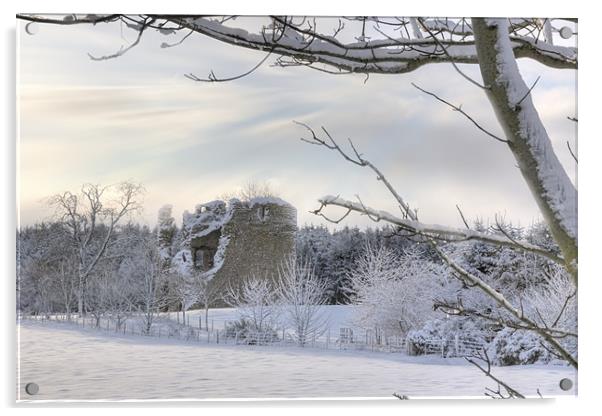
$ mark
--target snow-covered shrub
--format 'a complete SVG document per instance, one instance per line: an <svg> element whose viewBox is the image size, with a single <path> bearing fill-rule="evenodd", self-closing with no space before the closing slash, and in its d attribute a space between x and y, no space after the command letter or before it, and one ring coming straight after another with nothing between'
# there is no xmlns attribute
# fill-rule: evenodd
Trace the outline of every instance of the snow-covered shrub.
<svg viewBox="0 0 602 416"><path fill-rule="evenodd" d="M420 355L428 353L431 346L443 344L445 352L455 347L456 340L461 341L461 345L468 344L472 348L476 348L481 345L486 347L494 334L491 325L485 322L465 317L448 317L450 318L435 319L428 321L420 328L409 331L407 335L406 341L410 347L411 353L415 355Z"/></svg>
<svg viewBox="0 0 602 416"><path fill-rule="evenodd" d="M531 364L539 362L546 363L550 361L551 355L547 349L543 347L541 337L531 331L517 330L509 328L505 328L497 333L489 349L489 355L493 364L504 366L526 364Z"/></svg>
<svg viewBox="0 0 602 416"><path fill-rule="evenodd" d="M251 345L273 342L278 341L278 333L273 327L265 326L260 329L250 320L241 317L239 320L227 323L224 329L224 334L226 338L236 339L241 343L245 343Z"/></svg>

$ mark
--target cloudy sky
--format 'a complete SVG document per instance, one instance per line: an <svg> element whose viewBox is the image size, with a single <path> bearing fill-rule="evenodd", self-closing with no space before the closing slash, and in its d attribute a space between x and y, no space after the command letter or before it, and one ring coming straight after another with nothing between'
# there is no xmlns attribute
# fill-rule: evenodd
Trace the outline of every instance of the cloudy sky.
<svg viewBox="0 0 602 416"><path fill-rule="evenodd" d="M363 154L380 168L426 222L461 225L455 205L460 205L468 218L492 219L497 213L525 226L539 219L538 211L508 149L479 132L459 115L410 86L412 81L460 105L492 132L502 135L485 94L465 80L447 64L429 65L407 75L372 75L365 84L365 76L333 76L303 68L274 68L269 61L252 75L230 83L196 83L184 77L185 72L204 77L212 70L219 76L233 76L251 69L264 55L194 35L178 47L163 49L160 44L178 39L148 31L139 45L120 58L98 62L90 59L88 53L99 56L115 52L134 36L118 24L90 26L36 26L34 36L25 34L23 22L18 23L19 198L21 224L30 224L47 218L50 214L43 198L67 190L76 190L84 183L112 184L126 179L143 183L147 191L141 221L153 225L159 206L172 203L177 218L198 204L235 190L248 181L267 182L280 196L297 207L299 224L324 222L307 211L317 208L317 197L332 193L352 200L358 194L367 206L396 212L394 200L369 171L353 166L328 150L299 141L306 132L292 120L304 122L317 128L324 126L342 142L351 137ZM542 76L532 96L560 158L573 180L577 172L565 142L575 143L575 126L565 118L576 113L576 71L550 69L526 59L518 63L527 84ZM352 214L342 225L370 225L369 219ZM479 79L477 66L463 66L465 72Z"/></svg>

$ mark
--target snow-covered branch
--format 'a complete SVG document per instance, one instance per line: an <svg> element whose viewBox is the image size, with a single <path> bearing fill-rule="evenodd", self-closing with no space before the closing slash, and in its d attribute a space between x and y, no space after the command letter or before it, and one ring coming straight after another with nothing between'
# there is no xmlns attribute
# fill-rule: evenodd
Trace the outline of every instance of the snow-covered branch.
<svg viewBox="0 0 602 416"><path fill-rule="evenodd" d="M470 229L463 229L434 224L428 224L417 221L402 218L385 211L372 209L360 202L350 201L336 196L329 195L318 198L321 206L312 213L319 215L326 206L338 206L368 216L376 222L381 221L395 225L406 231L419 235L431 238L440 239L452 242L471 241L480 241L499 246L509 247L537 254L543 256L560 264L564 264L564 260L552 252L525 241L518 241L503 235L490 234Z"/></svg>
<svg viewBox="0 0 602 416"><path fill-rule="evenodd" d="M410 72L424 65L432 63L475 64L479 63L472 26L467 19L423 19L421 23L427 32L422 34L416 19L400 17L382 18L367 27L365 18L360 28L350 24L349 28L339 26L334 28L334 35L328 34L330 30L318 30L318 20L324 26L328 26L328 18L317 18L282 16L266 17L270 23L249 31L233 24L235 16L219 17L214 16L154 15L70 15L54 18L36 15L18 15L19 19L48 24L76 24L123 21L139 35L147 28L152 28L166 34L181 30L191 31L231 45L262 51L271 51L280 58L275 64L283 66L306 66L322 70L326 65L334 73L364 73L397 74ZM537 19L521 19L521 25L515 26L510 31L511 46L516 58L530 58L550 67L575 69L577 65L577 48L554 45L534 34L539 28ZM390 32L381 36L365 36L368 31L371 35L381 33L385 22ZM128 47L106 57L120 56L127 51ZM408 31L406 26L412 26L412 32ZM531 29L524 34L519 30Z"/></svg>
<svg viewBox="0 0 602 416"><path fill-rule="evenodd" d="M519 168L539 208L563 254L567 268L577 284L577 191L555 153L550 139L534 105L527 86L521 76L516 62L512 40L508 36L508 23L506 19L476 19L472 19L482 76L489 88L486 92L505 134L509 147L518 163ZM546 48L554 47L543 42Z"/></svg>
<svg viewBox="0 0 602 416"><path fill-rule="evenodd" d="M511 398L525 398L525 396L494 375L491 370L491 361L485 349L483 352L472 357L464 357L467 361L479 369L488 377L497 383L498 389L495 391L491 389L487 388L487 396L494 398L506 399ZM474 360L476 359L480 360L484 365ZM502 393L501 388L505 390L506 394Z"/></svg>

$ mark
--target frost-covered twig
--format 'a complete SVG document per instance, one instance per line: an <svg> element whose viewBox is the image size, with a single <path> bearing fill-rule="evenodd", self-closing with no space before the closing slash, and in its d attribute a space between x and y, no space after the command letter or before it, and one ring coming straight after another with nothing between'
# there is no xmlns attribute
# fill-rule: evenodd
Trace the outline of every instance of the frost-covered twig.
<svg viewBox="0 0 602 416"><path fill-rule="evenodd" d="M578 161L577 157L573 151L568 140L567 140L566 144L567 144L568 149L571 155L575 161L577 164L578 162Z"/></svg>
<svg viewBox="0 0 602 416"><path fill-rule="evenodd" d="M467 229L470 229L470 227L463 213L458 204L456 204L456 207L462 220L464 224Z"/></svg>
<svg viewBox="0 0 602 416"><path fill-rule="evenodd" d="M323 146L331 150L335 150L346 160L358 166L365 167L369 167L373 172L377 174L377 180L382 181L385 186L397 201L404 216L413 220L417 220L417 216L416 212L411 210L409 206L397 192L395 189L377 167L363 157L357 150L350 139L348 140L354 156L350 155L342 149L323 126L322 129L326 135L328 140L319 138L311 127L306 124L298 122L294 122L306 128L312 135L311 139L300 138L301 140L310 144Z"/></svg>
<svg viewBox="0 0 602 416"><path fill-rule="evenodd" d="M91 60L98 61L107 60L116 58L122 56L137 45L138 45L141 39L144 32L155 20L150 18L149 20L145 19L140 25L138 29L137 37L131 44L124 48L123 46L116 52L112 54L98 57L91 55L93 54L87 53Z"/></svg>
<svg viewBox="0 0 602 416"><path fill-rule="evenodd" d="M488 356L487 351L483 350L483 355L477 355L472 358L465 357L466 361L467 361L479 369L488 377L492 380L497 383L498 388L497 391L487 388L486 395L493 398L499 398L503 399L514 398L525 398L525 396L492 374L491 369L491 361ZM486 367L476 362L473 358L481 360L485 363ZM506 392L506 396L501 392L500 388L503 388Z"/></svg>
<svg viewBox="0 0 602 416"><path fill-rule="evenodd" d="M517 107L529 96L534 88L537 84L541 77L542 76L538 76L532 85L524 95L516 104Z"/></svg>
<svg viewBox="0 0 602 416"><path fill-rule="evenodd" d="M425 31L427 31L430 36L437 44L442 50L455 70L464 78L474 85L482 89L487 89L488 87L479 83L464 73L457 65L453 56L449 53L447 48L442 44L434 33L430 30L428 26L423 23L423 19L419 18L418 17L417 21L421 24Z"/></svg>
<svg viewBox="0 0 602 416"><path fill-rule="evenodd" d="M508 143L508 141L499 137L499 136L495 135L484 128L477 122L459 106L457 106L441 98L437 95L420 87L414 83L412 83L413 86L424 93L433 97L439 101L447 105L453 109L453 110L458 112L465 116L473 125L486 134L492 138L500 142L504 143Z"/></svg>
<svg viewBox="0 0 602 416"><path fill-rule="evenodd" d="M185 74L185 77L194 81L203 82L227 82L235 80L240 79L249 75L254 72L265 63L267 59L271 56L273 50L270 50L267 55L263 58L253 67L249 70L241 74L234 76L226 78L218 78L214 73L212 69L207 79L201 78L191 73L189 74Z"/></svg>

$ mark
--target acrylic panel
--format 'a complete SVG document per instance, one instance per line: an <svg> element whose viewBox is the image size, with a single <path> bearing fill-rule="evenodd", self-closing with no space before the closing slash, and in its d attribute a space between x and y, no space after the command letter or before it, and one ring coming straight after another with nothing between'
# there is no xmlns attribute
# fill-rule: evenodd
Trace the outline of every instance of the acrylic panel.
<svg viewBox="0 0 602 416"><path fill-rule="evenodd" d="M577 20L570 18L489 18L18 14L17 19L18 196L17 269L18 401L295 399L406 398L491 398L552 397L577 394Z"/></svg>

